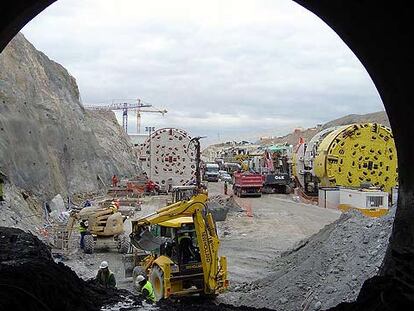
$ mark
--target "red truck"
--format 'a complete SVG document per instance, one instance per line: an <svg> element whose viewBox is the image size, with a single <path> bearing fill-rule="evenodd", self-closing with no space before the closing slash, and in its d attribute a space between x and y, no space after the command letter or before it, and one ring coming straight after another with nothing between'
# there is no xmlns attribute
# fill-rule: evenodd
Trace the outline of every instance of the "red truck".
<svg viewBox="0 0 414 311"><path fill-rule="evenodd" d="M246 196L261 196L262 192L263 182L263 176L260 174L244 172L242 173L234 173L233 176L234 180L233 185L233 193L239 197Z"/></svg>

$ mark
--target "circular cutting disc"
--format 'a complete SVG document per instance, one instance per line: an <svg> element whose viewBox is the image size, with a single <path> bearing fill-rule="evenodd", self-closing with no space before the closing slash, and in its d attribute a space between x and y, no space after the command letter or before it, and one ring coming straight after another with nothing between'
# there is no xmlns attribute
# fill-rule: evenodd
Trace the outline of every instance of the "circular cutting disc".
<svg viewBox="0 0 414 311"><path fill-rule="evenodd" d="M170 183L175 186L189 184L194 177L196 168L195 157L195 152L190 143L191 138L184 130L172 128L164 128L156 131L146 140L141 150L143 164L142 166L148 177L164 190Z"/></svg>
<svg viewBox="0 0 414 311"><path fill-rule="evenodd" d="M314 164L314 169L315 175L321 180L321 186L341 186L360 187L362 183L369 183L377 187L381 187L388 192L398 183L397 162L397 155L394 141L392 133L390 129L382 125L375 123L364 123L362 124L354 124L341 127L332 132L325 137L318 147L317 153Z"/></svg>

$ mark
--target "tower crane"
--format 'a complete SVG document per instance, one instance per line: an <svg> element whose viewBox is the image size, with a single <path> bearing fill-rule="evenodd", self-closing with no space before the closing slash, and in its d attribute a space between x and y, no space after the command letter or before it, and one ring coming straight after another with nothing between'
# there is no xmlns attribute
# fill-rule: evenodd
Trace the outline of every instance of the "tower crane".
<svg viewBox="0 0 414 311"><path fill-rule="evenodd" d="M137 110L136 108L136 121L137 133L140 134L141 130L141 114L142 112L155 113L161 113L163 117L166 112L167 114L167 110L165 109L158 109L154 108L153 110L145 109L138 108Z"/></svg>
<svg viewBox="0 0 414 311"><path fill-rule="evenodd" d="M112 110L110 111L122 110L122 126L125 132L128 133L128 111L132 110L136 111L136 119L137 133L140 133L141 125L141 112L157 113L161 113L164 117L164 114L168 111L165 109L155 109L157 108L149 109L141 109L144 108L150 108L154 107L151 104L145 103L140 99L137 99L135 103L122 102L118 103L113 101L111 104L95 105L89 104L91 105L84 105L85 108L91 110L102 110L107 111Z"/></svg>

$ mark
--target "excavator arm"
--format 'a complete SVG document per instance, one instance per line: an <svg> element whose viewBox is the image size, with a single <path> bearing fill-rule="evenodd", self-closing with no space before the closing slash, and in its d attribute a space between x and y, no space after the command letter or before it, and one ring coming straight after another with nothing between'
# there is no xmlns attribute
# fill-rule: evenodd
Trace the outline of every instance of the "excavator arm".
<svg viewBox="0 0 414 311"><path fill-rule="evenodd" d="M181 201L167 206L158 210L151 214L136 220L132 221L133 228L133 232L139 227L158 224L163 222L185 216L193 216L194 212L199 208L203 209L207 200L207 196L203 194L198 194L200 195L193 196L190 200L186 201Z"/></svg>

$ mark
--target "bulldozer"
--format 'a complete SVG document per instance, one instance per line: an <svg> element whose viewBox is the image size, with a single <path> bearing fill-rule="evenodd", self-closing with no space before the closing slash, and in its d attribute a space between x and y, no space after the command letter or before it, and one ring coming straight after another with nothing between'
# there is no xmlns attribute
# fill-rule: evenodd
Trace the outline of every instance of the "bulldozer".
<svg viewBox="0 0 414 311"><path fill-rule="evenodd" d="M229 285L227 277L227 262L225 257L220 257L218 252L220 243L212 215L206 208L207 194L197 194L188 199L171 204L145 217L132 221L132 231L130 237L134 250L133 270L132 274L135 287L140 287L135 282L136 277L141 274L148 278L152 285L157 300L183 296L198 295L206 297L214 297L226 290Z"/></svg>
<svg viewBox="0 0 414 311"><path fill-rule="evenodd" d="M76 223L82 220L88 222L88 229L84 238L84 252L90 254L94 252L95 248L116 248L121 253L127 253L130 247L130 243L127 234L125 234L124 223L127 217L118 212L116 206L112 204L109 206L95 206L85 207L79 211L72 211L67 226L70 237Z"/></svg>

